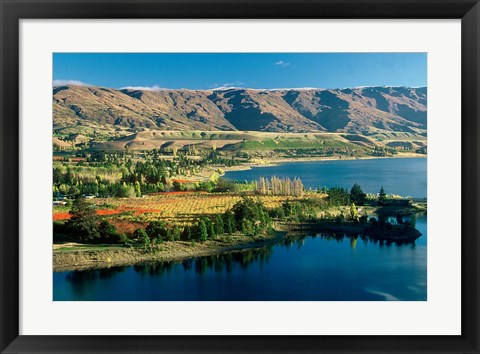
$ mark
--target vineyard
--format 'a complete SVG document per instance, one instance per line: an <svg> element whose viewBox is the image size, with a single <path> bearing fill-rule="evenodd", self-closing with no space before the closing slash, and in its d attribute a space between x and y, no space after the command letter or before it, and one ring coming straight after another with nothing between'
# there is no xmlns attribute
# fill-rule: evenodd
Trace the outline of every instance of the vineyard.
<svg viewBox="0 0 480 354"><path fill-rule="evenodd" d="M181 224L188 224L198 217L204 215L215 215L224 212L243 198L240 194L224 193L188 192L170 192L168 193L161 193L141 198L98 198L91 202L96 206L97 215L109 216L115 219L134 222L148 222L160 219L169 222ZM324 195L316 193L310 193L302 197L288 196L274 196L268 195L256 196L268 209L279 207L285 200L295 200L306 197L322 199ZM67 220L70 216L63 206L62 208L54 208L53 220Z"/></svg>

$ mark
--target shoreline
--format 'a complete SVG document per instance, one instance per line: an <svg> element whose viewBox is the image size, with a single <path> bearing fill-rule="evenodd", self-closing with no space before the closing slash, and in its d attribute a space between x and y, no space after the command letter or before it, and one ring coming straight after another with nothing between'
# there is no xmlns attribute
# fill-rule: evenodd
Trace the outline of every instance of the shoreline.
<svg viewBox="0 0 480 354"><path fill-rule="evenodd" d="M427 155L421 154L413 154L409 153L409 154L389 156L372 156L350 157L311 157L289 158L282 158L269 160L268 158L264 160L274 165L279 163L302 162L328 161L347 161L362 160L385 159L390 159L413 158L427 158Z"/></svg>
<svg viewBox="0 0 480 354"><path fill-rule="evenodd" d="M290 158L286 158L270 159L266 158L263 163L247 163L236 166L226 167L228 166L215 166L215 168L221 168L225 172L221 175L224 176L226 172L230 172L250 170L254 168L269 167L277 166L284 163L307 162L330 161L349 161L362 160L385 159L398 159L423 158L427 158L427 155L421 154L417 154L409 153L409 154L390 156L386 157L376 156L348 157L310 157Z"/></svg>
<svg viewBox="0 0 480 354"><path fill-rule="evenodd" d="M269 246L282 241L287 235L287 231L275 231L270 235L253 237L243 236L223 236L215 240L209 240L203 243L196 243L193 247L191 242L185 241L164 242L160 246L160 250L155 253L151 252L147 252L140 248L135 247L127 248L124 246L108 247L104 250L73 250L69 251L53 250L53 272L76 271L106 268L120 266L128 266L150 261L180 261L192 258L198 257L218 255L237 252Z"/></svg>
<svg viewBox="0 0 480 354"><path fill-rule="evenodd" d="M188 241L166 241L159 245L159 249L153 252L146 251L140 247L113 245L100 245L74 244L54 245L53 254L53 272L76 271L106 268L118 266L128 266L150 261L162 262L175 261L181 261L197 257L210 256L239 252L260 248L276 244L289 237L295 237L310 232L339 232L348 236L364 235L373 240L407 243L414 241L422 235L417 229L388 229L372 229L371 225L351 222L336 223L332 222L301 222L290 223L277 220L274 224L274 230L271 234L252 237L238 234L229 236L224 235L212 240L196 243ZM71 250L62 250L62 248L74 245Z"/></svg>

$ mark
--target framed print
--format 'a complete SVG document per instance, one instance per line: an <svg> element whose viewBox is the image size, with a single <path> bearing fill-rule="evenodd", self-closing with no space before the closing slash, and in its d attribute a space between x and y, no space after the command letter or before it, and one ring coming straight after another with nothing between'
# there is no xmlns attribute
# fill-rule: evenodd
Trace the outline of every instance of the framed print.
<svg viewBox="0 0 480 354"><path fill-rule="evenodd" d="M37 2L2 1L1 189L1 352L188 352L305 352L478 353L478 188L479 6L477 1L341 1L335 4L320 0L302 2L178 1Z"/></svg>

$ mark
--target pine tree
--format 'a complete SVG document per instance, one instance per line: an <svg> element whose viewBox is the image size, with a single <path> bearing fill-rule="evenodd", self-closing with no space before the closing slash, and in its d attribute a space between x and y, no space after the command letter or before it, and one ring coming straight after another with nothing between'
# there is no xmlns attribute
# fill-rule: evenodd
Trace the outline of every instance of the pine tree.
<svg viewBox="0 0 480 354"><path fill-rule="evenodd" d="M357 205L361 206L364 205L366 199L366 195L363 192L360 186L356 183L355 183L352 188L350 192L350 200Z"/></svg>
<svg viewBox="0 0 480 354"><path fill-rule="evenodd" d="M378 201L380 205L384 205L386 200L386 194L384 190L384 188L382 185L379 193L378 200Z"/></svg>

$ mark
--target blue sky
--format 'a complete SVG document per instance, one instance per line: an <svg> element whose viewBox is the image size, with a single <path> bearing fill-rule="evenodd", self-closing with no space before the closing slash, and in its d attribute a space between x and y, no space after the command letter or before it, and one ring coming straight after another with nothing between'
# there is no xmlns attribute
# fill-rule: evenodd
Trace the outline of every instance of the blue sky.
<svg viewBox="0 0 480 354"><path fill-rule="evenodd" d="M55 53L53 57L54 85L62 84L74 81L91 85L115 88L134 87L208 89L225 86L268 89L308 87L323 88L339 88L363 86L427 86L427 53L421 53Z"/></svg>

